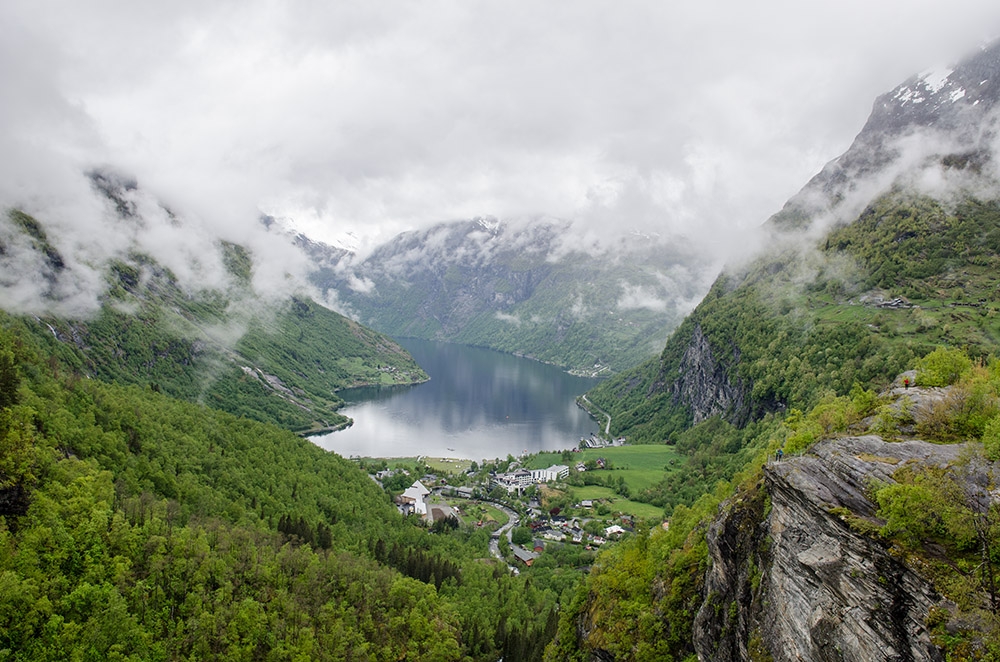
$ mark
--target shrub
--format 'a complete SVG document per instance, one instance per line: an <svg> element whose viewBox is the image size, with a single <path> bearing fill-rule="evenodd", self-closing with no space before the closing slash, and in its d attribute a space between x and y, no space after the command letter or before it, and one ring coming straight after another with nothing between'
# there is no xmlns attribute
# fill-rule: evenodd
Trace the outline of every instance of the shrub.
<svg viewBox="0 0 1000 662"><path fill-rule="evenodd" d="M984 452L987 458L991 460L1000 460L1000 416L999 414L986 423L982 438L982 442L984 447Z"/></svg>
<svg viewBox="0 0 1000 662"><path fill-rule="evenodd" d="M917 369L916 382L918 386L939 387L951 385L958 381L960 377L972 367L972 361L965 353L958 349L952 349L940 347L917 361Z"/></svg>

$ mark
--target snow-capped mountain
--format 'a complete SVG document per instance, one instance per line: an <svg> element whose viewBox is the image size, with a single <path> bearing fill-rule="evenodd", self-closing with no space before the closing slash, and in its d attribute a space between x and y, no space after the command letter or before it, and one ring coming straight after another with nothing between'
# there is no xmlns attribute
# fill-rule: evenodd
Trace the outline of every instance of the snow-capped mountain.
<svg viewBox="0 0 1000 662"><path fill-rule="evenodd" d="M850 147L845 153L827 164L772 220L780 227L807 227L817 220L841 222L859 212L874 193L912 181L931 170L997 177L997 166L993 154L997 146L1000 87L1000 46L1000 40L982 48L953 67L933 68L913 76L875 100L870 116Z"/></svg>

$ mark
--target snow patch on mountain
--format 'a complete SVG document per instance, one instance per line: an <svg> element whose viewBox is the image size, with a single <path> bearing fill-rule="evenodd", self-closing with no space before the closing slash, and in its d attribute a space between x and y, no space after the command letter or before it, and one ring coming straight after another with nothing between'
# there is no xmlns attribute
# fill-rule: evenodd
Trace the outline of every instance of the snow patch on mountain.
<svg viewBox="0 0 1000 662"><path fill-rule="evenodd" d="M954 70L953 68L932 68L921 73L917 76L931 92L935 93L941 90L947 82Z"/></svg>

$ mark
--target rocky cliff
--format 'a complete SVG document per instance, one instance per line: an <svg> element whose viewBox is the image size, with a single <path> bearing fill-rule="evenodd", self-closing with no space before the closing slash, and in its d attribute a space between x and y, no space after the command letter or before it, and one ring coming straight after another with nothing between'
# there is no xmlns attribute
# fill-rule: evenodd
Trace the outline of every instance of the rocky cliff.
<svg viewBox="0 0 1000 662"><path fill-rule="evenodd" d="M674 404L687 407L691 410L693 423L697 423L717 414L737 425L746 424L750 414L750 390L744 380L738 377L730 378L728 365L738 363L740 359L740 349L734 345L731 360L727 364L713 350L700 325L696 325L682 356L680 366L680 377L670 385L671 398Z"/></svg>
<svg viewBox="0 0 1000 662"><path fill-rule="evenodd" d="M937 445L919 441L889 443L875 436L841 438L818 443L806 454L765 466L763 489L732 503L712 525L707 539L712 564L706 580L706 598L695 620L695 644L700 660L808 660L943 661L925 626L930 608L943 601L929 582L893 556L881 541L859 532L859 522L877 526L876 508L866 493L872 481L891 482L894 470L908 462L945 466L959 457L961 445Z"/></svg>

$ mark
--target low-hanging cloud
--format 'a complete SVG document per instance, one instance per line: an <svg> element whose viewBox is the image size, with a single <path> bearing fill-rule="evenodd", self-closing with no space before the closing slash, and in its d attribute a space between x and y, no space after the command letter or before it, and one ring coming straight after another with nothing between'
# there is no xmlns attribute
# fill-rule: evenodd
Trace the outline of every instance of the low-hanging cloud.
<svg viewBox="0 0 1000 662"><path fill-rule="evenodd" d="M254 287L278 297L300 279L301 255L259 228L260 211L289 218L316 239L350 238L363 252L401 231L455 218L570 219L574 241L562 253L607 251L633 232L657 242L687 241L690 248L720 262L749 245L748 233L782 205L822 164L845 149L863 122L874 97L920 68L954 59L1000 31L1000 6L986 0L957 0L945 12L935 3L851 0L829 8L772 1L724 8L696 4L508 3L493 6L457 3L181 2L134 4L8 1L0 9L0 74L6 97L0 112L0 206L22 208L41 219L76 275L78 291L49 292L86 310L103 261L137 244L193 282L214 280L221 272L208 247L218 238L247 246L255 256ZM126 228L92 192L83 172L104 164L137 178L148 213L144 228ZM21 282L4 290L4 298L30 301L41 292ZM162 203L181 220L178 226L156 206ZM484 232L482 259L493 249Z"/></svg>
<svg viewBox="0 0 1000 662"><path fill-rule="evenodd" d="M668 309L670 302L660 296L660 294L649 288L644 287L640 285L634 285L627 283L621 283L622 294L618 301L618 308L623 310L634 309L645 309L657 312L662 312Z"/></svg>

